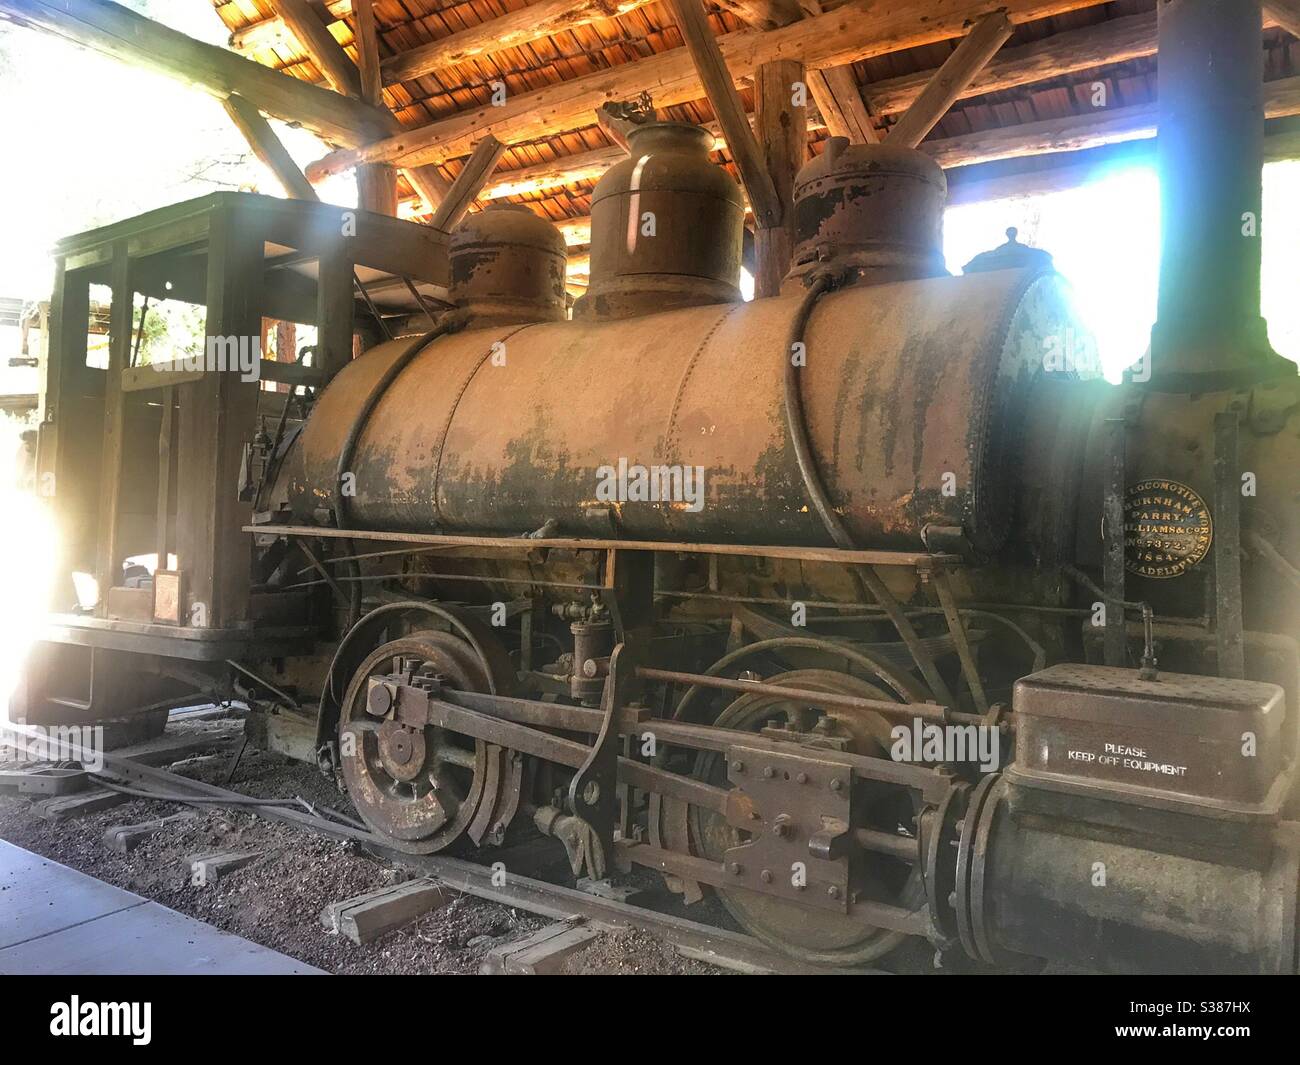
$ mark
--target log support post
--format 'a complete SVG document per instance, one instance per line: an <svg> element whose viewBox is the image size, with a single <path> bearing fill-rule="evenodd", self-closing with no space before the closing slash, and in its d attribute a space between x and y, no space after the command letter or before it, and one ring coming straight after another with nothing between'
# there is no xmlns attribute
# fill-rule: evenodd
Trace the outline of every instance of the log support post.
<svg viewBox="0 0 1300 1065"><path fill-rule="evenodd" d="M755 294L760 297L776 295L789 268L794 245L794 217L792 199L795 175L805 161L807 148L806 84L803 65L793 60L781 60L759 65L755 79L755 125L766 171L773 185L780 204L780 223L756 228L756 259Z"/></svg>

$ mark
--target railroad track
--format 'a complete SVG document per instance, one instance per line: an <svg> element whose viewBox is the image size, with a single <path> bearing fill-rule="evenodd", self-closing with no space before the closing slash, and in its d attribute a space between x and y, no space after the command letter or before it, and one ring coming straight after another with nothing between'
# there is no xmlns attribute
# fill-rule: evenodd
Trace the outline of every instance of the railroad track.
<svg viewBox="0 0 1300 1065"><path fill-rule="evenodd" d="M382 838L366 830L302 809L247 795L222 786L195 780L122 754L102 753L102 766L90 776L164 801L235 807L330 838L358 843L382 860L435 881L448 889L558 920L579 919L601 932L638 928L666 942L684 956L741 973L824 974L851 972L801 963L778 953L753 936L512 872L503 879L491 866L444 855L417 856L390 850ZM887 975L879 970L855 969L853 975Z"/></svg>

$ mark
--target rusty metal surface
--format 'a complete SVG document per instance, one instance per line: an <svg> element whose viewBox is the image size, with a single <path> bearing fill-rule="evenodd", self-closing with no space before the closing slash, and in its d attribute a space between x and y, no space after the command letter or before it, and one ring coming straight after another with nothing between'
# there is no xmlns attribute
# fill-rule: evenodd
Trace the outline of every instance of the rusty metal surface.
<svg viewBox="0 0 1300 1065"><path fill-rule="evenodd" d="M466 218L450 235L451 300L478 326L562 320L566 317L565 277L567 254L564 238L556 227L524 206L492 205Z"/></svg>
<svg viewBox="0 0 1300 1065"><path fill-rule="evenodd" d="M454 841L472 824L481 802L493 808L502 802L501 749L446 729L428 729L418 702L407 697L414 689L386 681L399 666L406 681L439 676L452 685L472 690L489 687L486 670L467 643L443 632L426 631L386 643L368 656L356 673L342 703L339 733L340 764L353 804L369 827L386 837L394 847L416 853L433 853Z"/></svg>
<svg viewBox="0 0 1300 1065"><path fill-rule="evenodd" d="M575 304L575 317L601 319L634 316L671 308L739 300L744 204L738 185L708 158L713 136L699 126L667 122L646 124L629 130L629 158L608 171L593 190L591 218L591 270L589 291Z"/></svg>
<svg viewBox="0 0 1300 1065"><path fill-rule="evenodd" d="M357 528L519 534L554 520L557 534L784 544L825 544L825 533L812 513L786 440L781 408L781 341L798 299L780 298L748 304L692 308L611 323L558 323L468 331L434 342L401 373L371 415L355 450L356 495L349 506ZM803 383L810 437L832 499L862 547L918 549L924 525L963 526L977 548L995 550L1009 528L1018 455L1036 444L1020 439L1021 420L1052 338L1078 329L1055 280L1008 271L970 277L923 280L834 293L819 302L807 333L808 362ZM332 488L340 428L397 352L383 344L349 366L326 391L287 464L294 511L309 524ZM681 503L597 499L598 469L630 464L703 467L703 508L694 513Z"/></svg>
<svg viewBox="0 0 1300 1065"><path fill-rule="evenodd" d="M872 283L947 275L942 248L942 228L947 186L942 170L924 152L881 144L850 144L845 138L830 138L824 152L805 165L797 175L794 188L795 248L786 285L819 267L853 270L855 279Z"/></svg>
<svg viewBox="0 0 1300 1065"><path fill-rule="evenodd" d="M1016 772L1061 777L1126 792L1133 801L1142 801L1142 792L1161 792L1223 807L1266 806L1282 767L1292 759L1281 735L1286 708L1283 690L1274 684L1166 672L1155 681L1143 680L1134 670L1064 663L1018 681L1013 702L1018 726ZM1245 737L1250 737L1252 756L1243 757Z"/></svg>
<svg viewBox="0 0 1300 1065"><path fill-rule="evenodd" d="M1213 553L1218 536L1215 430L1216 416L1236 409L1241 415L1235 483L1240 493L1240 471L1250 471L1260 487L1256 495L1239 495L1242 535L1261 534L1285 559L1300 559L1300 511L1292 499L1300 455L1300 381L1293 379L1247 390L1181 394L1153 391L1134 385L1110 390L1090 435L1082 482L1100 487L1106 476L1106 419L1129 415L1126 479L1132 504L1161 495L1183 500L1193 512L1210 503L1210 516L1183 515L1190 526L1208 525L1212 542L1189 541L1195 549L1176 567L1162 563L1150 577L1137 543L1131 543L1127 551L1127 598L1149 602L1158 616L1200 617L1213 599ZM1294 632L1298 606L1294 586L1279 581L1278 571L1258 552L1249 552L1241 561L1243 623L1247 631ZM1080 494L1074 553L1081 565L1099 567L1102 560L1102 491L1098 489ZM1143 485L1164 486L1159 493L1134 491ZM1213 657L1205 661L1206 672L1216 672L1218 662ZM1129 521L1141 521L1142 510L1134 505Z"/></svg>
<svg viewBox="0 0 1300 1065"><path fill-rule="evenodd" d="M1296 842L1280 832L1272 839L1246 841L1239 824L1224 838L1211 842L1203 819L1192 819L1180 832L1153 834L1144 822L1151 811L1139 811L1125 823L1112 828L1086 822L1079 807L1042 805L1032 793L1038 789L1019 785L1006 775L992 779L986 803L965 815L960 850L969 871L967 880L957 880L963 941L971 955L996 964L1009 952L1057 958L1107 972L1293 974L1296 970L1296 888L1300 867ZM1105 889L1081 887L1101 869L1107 876Z"/></svg>
<svg viewBox="0 0 1300 1065"><path fill-rule="evenodd" d="M726 850L722 863L737 886L753 886L781 898L843 915L850 910L850 865L847 854L847 838L850 831L852 770L848 764L835 759L833 753L781 754L763 752L738 744L727 751L728 778L735 788L743 790L764 822L758 832L752 819L731 826L749 833L749 839Z"/></svg>

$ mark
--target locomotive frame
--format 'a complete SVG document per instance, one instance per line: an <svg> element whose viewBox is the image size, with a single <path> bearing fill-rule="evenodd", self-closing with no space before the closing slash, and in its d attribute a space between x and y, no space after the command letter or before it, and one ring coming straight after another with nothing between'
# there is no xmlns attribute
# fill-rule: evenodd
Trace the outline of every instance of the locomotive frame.
<svg viewBox="0 0 1300 1065"><path fill-rule="evenodd" d="M657 871L690 903L713 889L744 928L805 961L838 965L871 963L913 934L992 966L1025 955L1124 968L1293 973L1299 965L1300 836L1295 832L1300 643L1286 633L1294 598L1270 595L1270 580L1300 581L1274 540L1293 548L1292 510L1246 515L1239 484L1245 450L1286 489L1300 385L1267 345L1248 286L1235 285L1226 359L1192 327L1216 272L1163 294L1156 384L1106 392L1073 375L1033 377L1049 399L1039 422L1063 416L1086 455L1024 454L985 435L997 400L941 413L974 478L1005 458L1041 504L1054 491L1066 502L1019 540L980 527L999 492L966 503L971 528L942 520L962 510L911 497L879 524L866 493L836 509L821 478L793 371L785 365L778 524L762 511L733 542L562 535L541 520L551 469L534 480L524 505L493 520L520 526L512 537L401 530L427 518L386 505L440 502L410 471L429 463L401 432L421 418L419 395L391 409L377 440L376 519L354 527L342 480L378 403L404 370L470 366L452 413L504 325L571 339L564 356L594 381L592 350L571 337L668 306L693 346L681 387L726 316L671 246L645 278L633 260L602 276L600 246L626 232L621 196L696 196L725 184L678 152L675 172L606 175L593 208L593 291L580 322L565 323L559 234L520 239L520 221L498 214L453 234L322 205L219 195L68 240L60 249L47 409L37 466L66 528L78 530L60 569L99 577L95 611L55 616L40 637L19 706L25 721L157 725L170 705L240 696L257 712L298 717L313 704L310 752L391 848L413 854L503 842L508 831L537 831L563 842L574 874L597 880L636 864ZM935 279L943 176L916 152L835 141L811 168L794 288L751 314L802 341L816 311L843 323L883 308L874 347L901 364L914 308L953 300L975 340L954 356L984 391L1021 389L1038 350L1001 362L1043 264L1003 264L1002 281ZM224 371L136 365L135 293L206 302L208 337L260 336L267 316L315 324L313 365L259 363L278 393ZM1163 591L1133 565L1132 491L1154 480L1197 501L1160 536L1196 536L1193 580ZM1164 59L1196 89L1202 49L1222 46L1256 58L1258 22L1201 0L1174 1L1161 20L1191 20ZM897 723L998 737L1015 755L993 766L946 754L900 757L889 749ZM90 283L113 288L109 368L88 367L82 336ZM1240 89L1219 122L1258 119L1258 71L1229 68ZM1216 188L1194 188L1180 205L1179 231L1204 226ZM888 542L920 540L926 551L854 549L849 516ZM156 548L152 580L118 583L124 554ZM729 185L712 214L739 245L740 203ZM1259 249L1227 241L1222 272L1249 273ZM354 335L401 337L367 359L349 360ZM752 543L759 527L839 546ZM872 181L899 198L883 214L862 206ZM954 322L936 316L920 357L937 360L934 339ZM314 449L306 473L286 475L287 456ZM332 423L319 390L340 375ZM998 306L976 322L969 308L990 292ZM1122 890L1092 893L1098 865ZM1256 157L1231 166L1249 192ZM102 462L83 426L105 426ZM803 617L788 624L758 608L778 605ZM1198 148L1196 124L1170 152ZM736 265L719 241L716 273ZM483 474L467 462L459 489Z"/></svg>

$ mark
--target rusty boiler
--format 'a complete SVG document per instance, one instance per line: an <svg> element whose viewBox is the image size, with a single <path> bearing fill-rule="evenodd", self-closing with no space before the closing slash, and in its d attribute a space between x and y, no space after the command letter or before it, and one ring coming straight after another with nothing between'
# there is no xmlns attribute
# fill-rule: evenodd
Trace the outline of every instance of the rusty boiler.
<svg viewBox="0 0 1300 1065"><path fill-rule="evenodd" d="M784 425L782 379L789 333L803 298L798 282L786 296L743 303L738 300L742 206L734 181L707 161L708 133L677 123L635 129L631 157L600 181L593 210L592 285L570 321L552 320L558 301L532 322L497 317L435 340L405 366L362 420L352 461L357 493L347 507L357 528L517 534L548 525L559 534L786 544L825 544L826 531L810 508ZM1052 386L1042 360L1051 336L1082 331L1056 276L1027 269L947 277L940 252L943 178L932 162L911 150L836 146L800 174L800 253L811 265L822 252L846 265L843 285L817 301L802 341L813 354L801 378L809 436L835 506L862 547L919 549L926 529L943 529L982 552L996 553L1012 534L1014 487L1049 476L1037 467L1076 447L1056 406L1073 402ZM339 451L374 387L410 342L398 341L369 350L330 383L287 464L291 505L304 520L327 520ZM621 462L702 469L703 505L631 500L611 504L595 498L598 473ZM650 211L658 235L646 238L629 223ZM538 222L529 247L550 249ZM1040 499L1049 512L1064 500L1048 490ZM528 307L544 307L529 290Z"/></svg>

